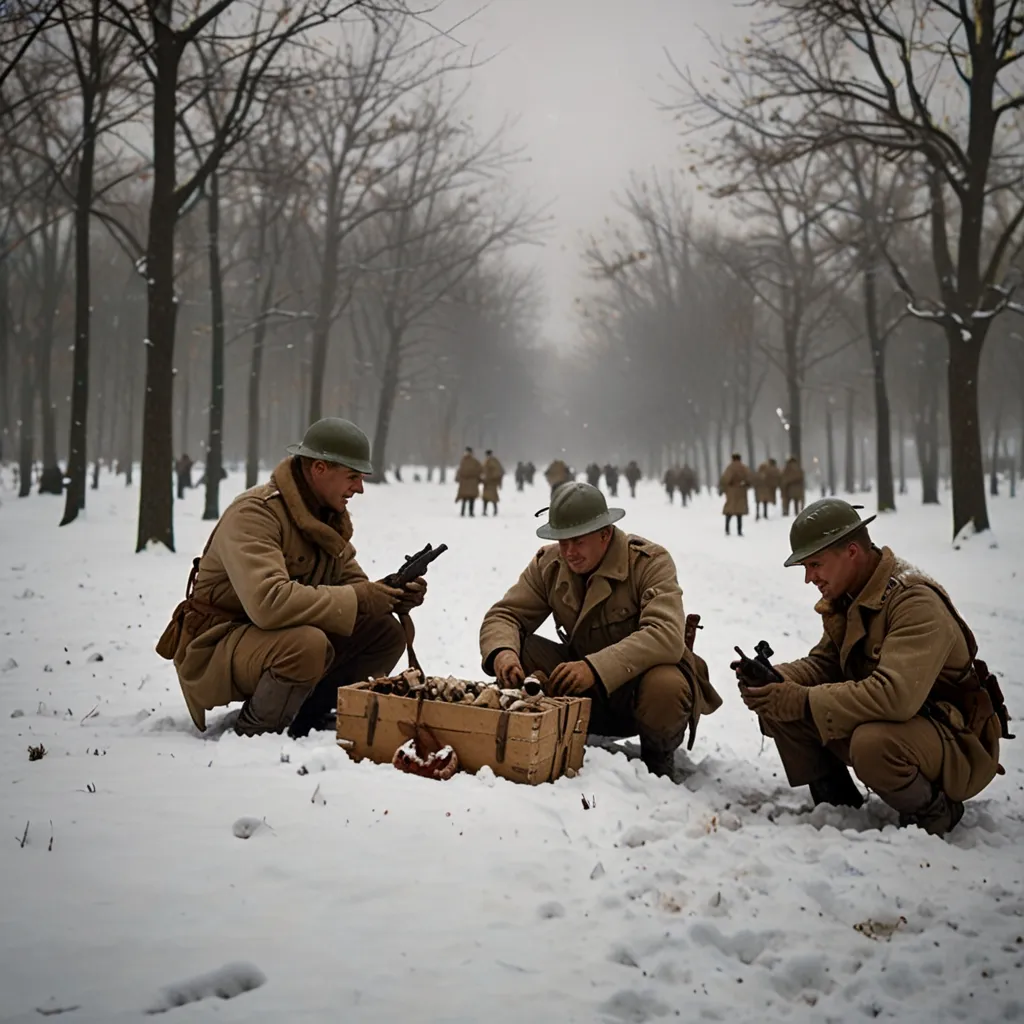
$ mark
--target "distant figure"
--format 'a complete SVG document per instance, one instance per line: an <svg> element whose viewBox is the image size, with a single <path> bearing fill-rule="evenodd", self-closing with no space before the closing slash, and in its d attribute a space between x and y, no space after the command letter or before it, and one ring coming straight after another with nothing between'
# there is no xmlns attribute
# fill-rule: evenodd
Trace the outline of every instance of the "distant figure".
<svg viewBox="0 0 1024 1024"><path fill-rule="evenodd" d="M574 477L566 463L561 459L555 459L549 465L544 474L553 495L558 488L566 483L572 481Z"/></svg>
<svg viewBox="0 0 1024 1024"><path fill-rule="evenodd" d="M804 472L796 456L789 456L781 474L781 484L783 516L789 516L790 505L792 502L794 509L794 514L799 513L804 508L805 490L805 479Z"/></svg>
<svg viewBox="0 0 1024 1024"><path fill-rule="evenodd" d="M632 498L636 498L636 488L637 484L642 477L642 471L635 460L631 460L628 464L624 473L630 488L630 493Z"/></svg>
<svg viewBox="0 0 1024 1024"><path fill-rule="evenodd" d="M175 466L177 478L177 498L180 500L184 498L184 489L193 487L191 476L192 469L194 462L187 453L183 453L177 461Z"/></svg>
<svg viewBox="0 0 1024 1024"><path fill-rule="evenodd" d="M750 470L743 462L740 453L734 453L730 464L723 473L719 485L719 493L725 496L726 500L723 509L726 536L730 534L730 524L733 516L737 517L737 535L742 536L742 519L749 511L747 491L752 482Z"/></svg>
<svg viewBox="0 0 1024 1024"><path fill-rule="evenodd" d="M523 462L519 461L516 465L515 472L515 479L517 491L523 492L526 479L526 468Z"/></svg>
<svg viewBox="0 0 1024 1024"><path fill-rule="evenodd" d="M401 474L401 467L399 464L395 464L392 469L396 482L403 482Z"/></svg>
<svg viewBox="0 0 1024 1024"><path fill-rule="evenodd" d="M756 519L763 518L768 519L768 504L775 505L777 500L777 492L781 482L781 472L774 458L769 458L758 467L755 483L755 494L757 505Z"/></svg>
<svg viewBox="0 0 1024 1024"><path fill-rule="evenodd" d="M587 481L592 487L598 487L602 473L601 467L597 464L593 462L587 466L585 470Z"/></svg>
<svg viewBox="0 0 1024 1024"><path fill-rule="evenodd" d="M678 486L681 492L680 479L680 470L675 467L669 467L665 472L663 478L663 485L669 498L670 503L673 503L674 493ZM685 499L683 503L685 506Z"/></svg>
<svg viewBox="0 0 1024 1024"><path fill-rule="evenodd" d="M461 502L460 516L465 516L468 508L469 517L475 516L475 502L478 498L482 472L482 466L473 454L472 448L467 446L456 473L456 480L458 484L458 490L456 500Z"/></svg>
<svg viewBox="0 0 1024 1024"><path fill-rule="evenodd" d="M483 491L483 515L486 516L488 504L493 504L494 510L493 514L497 516L499 494L505 471L500 461L493 455L493 451L489 449L485 452L486 457L482 469Z"/></svg>
<svg viewBox="0 0 1024 1024"><path fill-rule="evenodd" d="M536 471L536 466L529 460L524 467L525 479L526 483L533 486L534 482L534 478Z"/></svg>
<svg viewBox="0 0 1024 1024"><path fill-rule="evenodd" d="M611 464L606 464L604 468L604 475L610 497L617 497L617 491L619 475L619 471L617 467Z"/></svg>
<svg viewBox="0 0 1024 1024"><path fill-rule="evenodd" d="M677 473L677 486L680 492L683 506L686 507L690 498L699 490L699 482L697 474L695 470L686 463Z"/></svg>

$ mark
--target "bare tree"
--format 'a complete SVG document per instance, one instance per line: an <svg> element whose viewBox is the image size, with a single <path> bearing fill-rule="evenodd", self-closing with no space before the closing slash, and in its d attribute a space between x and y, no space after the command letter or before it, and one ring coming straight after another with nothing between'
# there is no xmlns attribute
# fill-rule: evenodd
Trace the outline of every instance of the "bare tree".
<svg viewBox="0 0 1024 1024"><path fill-rule="evenodd" d="M889 265L907 295L910 312L942 327L947 343L954 535L970 524L978 533L988 528L978 400L979 359L993 319L1007 309L1022 310L1013 300L1017 276L1013 268L1024 243L1024 151L1016 118L1024 106L1018 74L1024 23L1017 0L977 0L973 3L894 4L885 0L757 0L769 14L743 45L720 54L726 90L711 90L684 75L690 99L695 97L706 115L704 123L737 125L763 138L783 158L851 143L907 160L920 172L931 231L931 253L935 283L930 295L911 288L897 264ZM995 209L1002 203L1008 212L991 235Z"/></svg>
<svg viewBox="0 0 1024 1024"><path fill-rule="evenodd" d="M227 153L244 140L262 113L267 96L290 78L275 76L306 33L362 6L359 0L305 0L289 5L247 4L218 0L196 4L185 21L175 26L169 5L159 0L132 3L116 0L113 21L136 43L149 81L152 109L153 176L145 260L148 295L146 397L143 418L143 455L137 551L156 540L173 550L172 433L173 358L177 312L174 282L174 243L177 220L195 199ZM201 141L202 157L180 183L178 134L184 96L188 105L201 95L210 79L229 82L221 119L212 138ZM204 43L215 49L218 40L224 43L218 74L208 77L194 50Z"/></svg>

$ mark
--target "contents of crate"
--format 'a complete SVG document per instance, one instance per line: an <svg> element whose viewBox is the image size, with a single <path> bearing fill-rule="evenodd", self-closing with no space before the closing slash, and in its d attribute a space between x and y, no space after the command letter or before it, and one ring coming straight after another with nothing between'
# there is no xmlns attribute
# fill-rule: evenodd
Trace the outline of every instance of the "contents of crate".
<svg viewBox="0 0 1024 1024"><path fill-rule="evenodd" d="M555 780L563 775L574 776L582 766L590 709L589 698L545 696L537 679L529 676L521 688L502 688L493 682L426 676L411 668L397 675L338 689L337 738L353 758L393 764L403 770L433 778L448 778L458 769L475 772L488 765L500 777L531 784Z"/></svg>

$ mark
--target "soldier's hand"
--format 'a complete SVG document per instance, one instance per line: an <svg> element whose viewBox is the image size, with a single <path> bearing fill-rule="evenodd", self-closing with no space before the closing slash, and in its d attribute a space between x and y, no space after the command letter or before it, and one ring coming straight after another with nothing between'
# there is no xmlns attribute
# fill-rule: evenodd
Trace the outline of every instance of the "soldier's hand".
<svg viewBox="0 0 1024 1024"><path fill-rule="evenodd" d="M582 694L596 685L596 677L590 665L584 660L570 662L565 662L557 666L552 673L545 688L545 692L551 695L566 696Z"/></svg>
<svg viewBox="0 0 1024 1024"><path fill-rule="evenodd" d="M391 587L381 582L365 580L352 584L352 589L356 593L359 613L370 618L381 618L391 613L395 608L397 602L403 595L403 591L397 588Z"/></svg>
<svg viewBox="0 0 1024 1024"><path fill-rule="evenodd" d="M790 680L763 686L750 687L741 685L740 692L746 706L761 717L778 722L798 721L805 716L808 706L808 689Z"/></svg>
<svg viewBox="0 0 1024 1024"><path fill-rule="evenodd" d="M422 605L427 589L427 583L424 577L419 577L405 585L401 597L395 606L394 611L398 615L407 614L414 608Z"/></svg>
<svg viewBox="0 0 1024 1024"><path fill-rule="evenodd" d="M493 666L498 681L506 688L520 687L525 679L525 673L519 657L515 652L508 648L499 652L494 659Z"/></svg>
<svg viewBox="0 0 1024 1024"><path fill-rule="evenodd" d="M741 690L745 687L763 687L763 681L756 678L746 673L744 669L743 662L738 659L730 663L730 668L734 671Z"/></svg>

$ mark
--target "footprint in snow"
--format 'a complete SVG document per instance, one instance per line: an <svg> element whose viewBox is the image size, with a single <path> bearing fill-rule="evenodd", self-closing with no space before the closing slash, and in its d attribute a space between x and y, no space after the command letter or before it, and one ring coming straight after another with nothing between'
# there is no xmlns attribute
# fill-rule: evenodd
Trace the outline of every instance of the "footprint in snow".
<svg viewBox="0 0 1024 1024"><path fill-rule="evenodd" d="M653 1018L665 1017L671 1012L669 1007L650 994L631 990L622 990L614 995L599 1007L606 1020L636 1024L641 1024Z"/></svg>
<svg viewBox="0 0 1024 1024"><path fill-rule="evenodd" d="M566 917L566 912L565 907L560 903L556 901L549 901L538 906L538 916L544 920Z"/></svg>
<svg viewBox="0 0 1024 1024"><path fill-rule="evenodd" d="M272 831L269 825L263 819L248 816L237 819L234 823L232 827L233 834L240 839L247 839L257 834Z"/></svg>
<svg viewBox="0 0 1024 1024"><path fill-rule="evenodd" d="M266 984L267 978L255 965L244 963L232 963L211 972L165 987L156 1002L144 1012L150 1015L163 1013L172 1009L209 998L230 999Z"/></svg>

